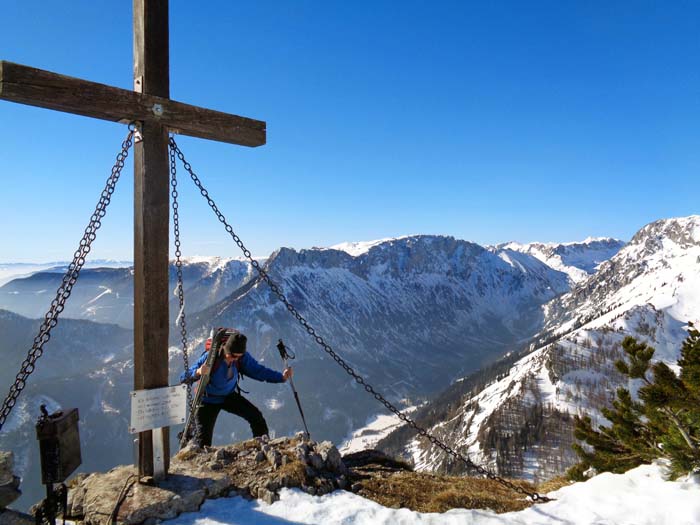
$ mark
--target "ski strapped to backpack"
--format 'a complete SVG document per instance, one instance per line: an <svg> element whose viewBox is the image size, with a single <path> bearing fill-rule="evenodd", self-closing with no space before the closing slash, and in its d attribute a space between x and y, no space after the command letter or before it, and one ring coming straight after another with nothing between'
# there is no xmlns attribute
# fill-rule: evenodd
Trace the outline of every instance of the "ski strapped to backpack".
<svg viewBox="0 0 700 525"><path fill-rule="evenodd" d="M196 413L200 406L210 379L211 374L218 363L221 355L221 350L224 344L233 331L224 328L220 328L211 337L211 346L206 360L204 364L207 371L199 379L199 384L183 431L180 436L180 449L184 448L191 438L200 430L196 428ZM197 378L193 377L189 379L194 382Z"/></svg>

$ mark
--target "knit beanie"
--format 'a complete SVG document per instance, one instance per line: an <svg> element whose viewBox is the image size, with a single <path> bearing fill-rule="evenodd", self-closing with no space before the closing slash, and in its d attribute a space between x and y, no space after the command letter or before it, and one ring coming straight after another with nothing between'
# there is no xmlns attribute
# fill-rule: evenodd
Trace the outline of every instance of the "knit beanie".
<svg viewBox="0 0 700 525"><path fill-rule="evenodd" d="M247 337L243 334L235 330L228 338L225 344L224 343L223 351L225 355L235 355L244 354L246 351Z"/></svg>

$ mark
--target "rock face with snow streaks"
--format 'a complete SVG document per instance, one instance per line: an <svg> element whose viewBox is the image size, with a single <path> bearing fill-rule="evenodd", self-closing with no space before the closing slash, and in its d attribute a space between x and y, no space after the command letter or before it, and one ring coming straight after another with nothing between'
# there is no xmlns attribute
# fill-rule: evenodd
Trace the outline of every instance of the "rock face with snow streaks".
<svg viewBox="0 0 700 525"><path fill-rule="evenodd" d="M384 242L357 256L333 249L297 251L283 248L270 257L265 270L281 285L287 297L318 331L364 371L376 369L391 382L406 381L405 394L440 388L448 371L473 369L483 360L499 354L508 345L536 332L543 321L541 304L568 289L566 277L529 256L526 266L506 260L473 243L437 236L417 236ZM212 323L222 326L234 324L249 335L249 341L269 350L278 337L288 338L297 347L315 351L312 340L301 333L294 319L263 283L256 282L210 308L191 322L196 330L204 331Z"/></svg>

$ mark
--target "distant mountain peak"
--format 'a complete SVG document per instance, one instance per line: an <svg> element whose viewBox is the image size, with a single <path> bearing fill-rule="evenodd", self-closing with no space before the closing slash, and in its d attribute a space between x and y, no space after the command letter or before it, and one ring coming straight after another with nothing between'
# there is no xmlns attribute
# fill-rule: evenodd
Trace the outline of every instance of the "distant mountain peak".
<svg viewBox="0 0 700 525"><path fill-rule="evenodd" d="M560 249L564 247L569 247L597 245L603 245L618 244L625 245L624 241L618 239L613 237L592 237L590 236L581 241L557 242L545 242L535 241L527 243L523 243L515 241L510 241L490 246L491 248L500 249L509 249L518 251L522 251L532 247L539 247L554 250Z"/></svg>

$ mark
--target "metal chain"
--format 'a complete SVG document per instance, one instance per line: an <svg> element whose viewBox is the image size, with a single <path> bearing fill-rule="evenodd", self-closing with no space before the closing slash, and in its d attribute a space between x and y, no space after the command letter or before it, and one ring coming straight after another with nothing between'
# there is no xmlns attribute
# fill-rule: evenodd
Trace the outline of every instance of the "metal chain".
<svg viewBox="0 0 700 525"><path fill-rule="evenodd" d="M189 370L188 347L186 319L184 305L184 292L181 253L180 231L179 224L179 205L178 201L176 155L172 146L169 142L170 169L171 175L171 192L172 200L175 253L176 259L177 284L179 304L180 309L178 318L180 327L184 366L185 373ZM189 381L187 384L187 392L188 406L193 410L193 404L192 385Z"/></svg>
<svg viewBox="0 0 700 525"><path fill-rule="evenodd" d="M40 327L38 335L34 339L33 344L21 366L13 384L0 410L0 431L4 425L21 392L25 388L27 379L35 369L35 362L43 354L43 347L49 340L51 336L51 331L58 323L58 317L65 308L65 304L70 295L91 248L91 243L96 239L96 231L101 227L101 220L106 214L106 209L109 204L131 146L136 129L135 124L130 124L128 135L122 143L122 147L101 194L99 200L81 239L78 248L74 253L74 257L67 270Z"/></svg>
<svg viewBox="0 0 700 525"><path fill-rule="evenodd" d="M271 290L303 327L319 346L359 384L370 394L386 408L444 452L463 462L469 468L477 471L482 475L503 485L523 495L531 498L533 502L542 502L551 501L547 497L534 492L530 492L476 464L466 456L450 447L416 423L413 419L404 414L383 396L379 393L349 366L316 331L289 301L279 286L271 278L267 272L252 256L219 209L197 176L172 137L170 137L170 144L202 195L232 238L257 272L261 279L265 281Z"/></svg>

